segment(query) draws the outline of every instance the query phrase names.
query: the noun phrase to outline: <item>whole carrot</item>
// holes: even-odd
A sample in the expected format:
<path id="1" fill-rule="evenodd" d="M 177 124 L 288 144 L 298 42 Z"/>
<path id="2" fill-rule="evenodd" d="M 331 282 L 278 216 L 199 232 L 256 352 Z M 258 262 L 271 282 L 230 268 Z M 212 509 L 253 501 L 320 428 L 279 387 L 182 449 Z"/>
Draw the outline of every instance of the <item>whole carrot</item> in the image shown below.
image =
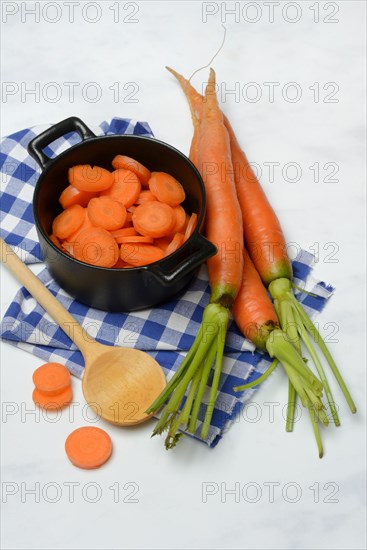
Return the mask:
<path id="1" fill-rule="evenodd" d="M 310 335 L 319 346 L 342 390 L 351 411 L 356 413 L 356 406 L 334 361 L 324 341 L 306 312 L 294 296 L 292 285 L 292 267 L 286 251 L 286 242 L 279 221 L 247 159 L 239 144 L 228 119 L 224 116 L 224 122 L 230 138 L 232 162 L 234 170 L 236 188 L 243 218 L 244 238 L 254 264 L 265 285 L 267 285 L 274 300 L 274 304 L 282 327 L 290 337 L 297 350 L 301 351 L 301 339 L 309 352 L 325 387 L 331 412 L 336 426 L 340 423 L 334 400 L 324 370 L 311 341 Z M 195 114 L 196 122 L 201 120 L 203 105 L 203 98 L 185 78 L 175 71 L 169 69 L 179 82 L 189 102 L 191 112 Z M 287 418 L 287 431 L 291 430 L 293 426 L 294 406 L 296 395 L 293 385 L 289 381 L 289 404 Z"/>
<path id="2" fill-rule="evenodd" d="M 186 424 L 189 431 L 195 433 L 200 408 L 211 369 L 214 362 L 214 374 L 200 437 L 206 438 L 214 408 L 222 366 L 224 347 L 229 317 L 229 313 L 242 282 L 243 258 L 242 252 L 243 242 L 242 218 L 234 184 L 229 138 L 223 122 L 223 116 L 219 108 L 215 91 L 215 73 L 211 69 L 206 91 L 200 127 L 200 137 L 197 150 L 198 154 L 197 161 L 207 190 L 206 235 L 217 247 L 218 253 L 208 261 L 209 280 L 211 291 L 210 304 L 205 308 L 201 326 L 193 345 L 176 373 L 162 393 L 147 411 L 149 414 L 158 411 L 169 396 L 171 398 L 163 410 L 162 415 L 153 433 L 157 434 L 167 430 L 166 449 L 175 446 L 181 434 L 177 433 L 181 426 Z M 222 163 L 229 167 L 224 177 L 218 168 Z M 188 388 L 188 395 L 183 405 L 183 399 Z"/>

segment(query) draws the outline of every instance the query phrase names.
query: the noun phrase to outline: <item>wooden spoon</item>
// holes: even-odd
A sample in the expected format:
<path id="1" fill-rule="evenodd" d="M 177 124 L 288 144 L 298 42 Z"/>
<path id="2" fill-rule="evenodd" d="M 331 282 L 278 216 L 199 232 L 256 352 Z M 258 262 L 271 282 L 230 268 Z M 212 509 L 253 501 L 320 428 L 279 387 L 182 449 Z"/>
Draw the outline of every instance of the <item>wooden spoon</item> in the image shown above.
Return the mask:
<path id="1" fill-rule="evenodd" d="M 16 277 L 19 281 L 51 316 L 78 347 L 82 354 L 85 362 L 85 366 L 82 387 L 84 396 L 89 405 L 104 419 L 111 423 L 123 426 L 130 426 L 144 422 L 152 416 L 145 413 L 147 409 L 165 387 L 166 383 L 163 371 L 157 362 L 146 353 L 139 350 L 126 348 L 109 346 L 98 343 L 84 330 L 76 320 L 61 304 L 4 241 L 0 238 L 1 250 L 1 260 Z"/>

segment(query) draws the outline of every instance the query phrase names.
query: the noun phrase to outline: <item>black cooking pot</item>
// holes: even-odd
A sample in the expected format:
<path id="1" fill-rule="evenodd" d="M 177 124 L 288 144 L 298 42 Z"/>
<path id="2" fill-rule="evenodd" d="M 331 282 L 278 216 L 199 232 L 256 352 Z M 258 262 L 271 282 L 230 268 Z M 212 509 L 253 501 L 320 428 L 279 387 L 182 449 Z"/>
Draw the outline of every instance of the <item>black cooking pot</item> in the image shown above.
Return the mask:
<path id="1" fill-rule="evenodd" d="M 199 233 L 204 219 L 206 203 L 205 189 L 200 175 L 189 159 L 174 147 L 153 138 L 130 135 L 112 135 L 97 137 L 79 118 L 71 117 L 49 128 L 30 142 L 28 148 L 30 155 L 39 163 L 43 170 L 36 185 L 33 202 L 33 214 L 45 262 L 54 278 L 62 288 L 79 301 L 90 306 L 112 312 L 137 310 L 153 306 L 168 300 L 185 288 L 200 265 L 208 258 L 216 253 L 216 247 Z M 68 185 L 68 171 L 70 167 L 80 164 L 97 165 L 112 170 L 112 160 L 116 154 L 128 155 L 140 162 L 152 171 L 164 171 L 175 177 L 184 187 L 187 196 L 183 205 L 187 213 L 197 212 L 198 221 L 195 231 L 182 247 L 172 254 L 157 262 L 141 267 L 120 269 L 96 267 L 77 260 L 68 255 L 55 246 L 49 239 L 53 220 L 62 210 L 58 199 L 61 193 Z M 54 159 L 50 159 L 44 152 L 44 148 L 58 138 L 73 131 L 78 133 L 82 141 L 67 150 Z"/>

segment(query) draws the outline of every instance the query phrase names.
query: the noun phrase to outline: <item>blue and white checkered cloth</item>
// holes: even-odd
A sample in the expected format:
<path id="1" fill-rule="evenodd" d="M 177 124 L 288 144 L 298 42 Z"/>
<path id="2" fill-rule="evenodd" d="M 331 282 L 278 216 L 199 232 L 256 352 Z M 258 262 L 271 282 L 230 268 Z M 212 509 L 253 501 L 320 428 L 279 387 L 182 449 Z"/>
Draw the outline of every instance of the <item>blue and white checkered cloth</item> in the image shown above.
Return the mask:
<path id="1" fill-rule="evenodd" d="M 159 362 L 169 380 L 193 342 L 200 325 L 203 311 L 209 300 L 209 288 L 206 267 L 202 267 L 183 296 L 155 308 L 131 313 L 108 313 L 90 308 L 71 299 L 55 282 L 45 268 L 38 277 L 87 331 L 101 343 L 133 347 L 146 351 Z M 29 140 L 46 128 L 44 126 L 21 131 L 3 139 L 1 143 L 1 173 L 3 186 L 0 204 L 1 216 L 1 235 L 27 263 L 42 262 L 42 257 L 33 222 L 31 205 L 34 187 L 40 171 L 28 154 L 26 148 Z M 81 378 L 83 374 L 83 358 L 75 345 L 28 293 L 25 289 L 21 288 L 6 312 L 0 327 L 0 337 L 18 347 L 36 355 L 44 361 L 57 361 L 66 365 L 75 376 Z M 247 401 L 253 397 L 256 387 L 241 393 L 233 393 L 234 386 L 257 379 L 270 365 L 270 357 L 254 350 L 254 346 L 244 338 L 232 320 L 229 327 L 223 367 L 215 409 L 206 443 L 212 447 L 216 445 Z M 103 122 L 99 129 L 92 129 L 97 134 L 126 133 L 152 135 L 148 124 L 124 119 L 114 119 L 109 123 Z M 298 292 L 298 298 L 311 316 L 322 310 L 333 291 L 331 287 L 319 281 L 311 290 L 316 296 Z M 295 285 L 303 287 L 311 271 L 313 259 L 312 254 L 302 251 L 293 263 Z M 46 152 L 49 156 L 53 156 L 78 141 L 74 135 L 68 135 L 55 142 Z M 203 399 L 209 399 L 209 387 Z M 200 424 L 197 433 L 199 439 Z M 199 419 L 203 418 L 204 409 Z"/>

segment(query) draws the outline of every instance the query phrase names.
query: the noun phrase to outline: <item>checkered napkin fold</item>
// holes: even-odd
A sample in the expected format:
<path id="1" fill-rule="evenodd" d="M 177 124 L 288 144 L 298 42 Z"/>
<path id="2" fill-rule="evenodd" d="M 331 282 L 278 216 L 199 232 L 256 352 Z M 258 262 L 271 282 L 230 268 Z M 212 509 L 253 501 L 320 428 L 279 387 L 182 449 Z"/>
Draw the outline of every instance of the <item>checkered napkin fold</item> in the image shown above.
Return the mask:
<path id="1" fill-rule="evenodd" d="M 198 274 L 181 297 L 154 308 L 131 313 L 109 313 L 87 307 L 72 299 L 57 285 L 45 268 L 38 277 L 87 331 L 92 336 L 103 343 L 137 348 L 146 351 L 159 362 L 169 380 L 193 342 L 200 325 L 203 311 L 209 300 L 209 288 L 206 267 L 202 266 Z M 27 145 L 33 137 L 45 130 L 47 126 L 28 128 L 1 139 L 0 165 L 2 190 L 0 203 L 1 223 L 1 236 L 26 263 L 42 262 L 42 254 L 38 241 L 32 214 L 32 200 L 34 188 L 40 172 L 38 165 L 27 153 Z M 36 355 L 44 361 L 57 361 L 65 364 L 75 376 L 81 378 L 83 374 L 83 358 L 75 345 L 28 293 L 25 289 L 21 287 L 5 314 L 0 327 L 0 337 L 10 343 Z M 216 445 L 247 401 L 253 397 L 256 387 L 237 394 L 233 390 L 234 386 L 257 379 L 270 365 L 270 356 L 257 352 L 252 344 L 245 340 L 232 320 L 229 327 L 222 372 L 216 404 L 206 442 L 211 447 Z M 153 136 L 149 124 L 126 119 L 113 118 L 111 122 L 104 122 L 97 128 L 91 128 L 97 135 L 110 134 L 132 134 Z M 321 282 L 315 282 L 311 290 L 313 295 L 299 292 L 297 297 L 311 316 L 322 310 L 334 289 Z M 303 287 L 310 274 L 313 256 L 303 250 L 293 263 L 295 285 Z M 46 148 L 45 153 L 52 158 L 80 140 L 75 133 L 62 137 Z M 210 397 L 208 387 L 204 399 Z M 201 428 L 200 424 L 197 431 L 198 440 Z"/>

